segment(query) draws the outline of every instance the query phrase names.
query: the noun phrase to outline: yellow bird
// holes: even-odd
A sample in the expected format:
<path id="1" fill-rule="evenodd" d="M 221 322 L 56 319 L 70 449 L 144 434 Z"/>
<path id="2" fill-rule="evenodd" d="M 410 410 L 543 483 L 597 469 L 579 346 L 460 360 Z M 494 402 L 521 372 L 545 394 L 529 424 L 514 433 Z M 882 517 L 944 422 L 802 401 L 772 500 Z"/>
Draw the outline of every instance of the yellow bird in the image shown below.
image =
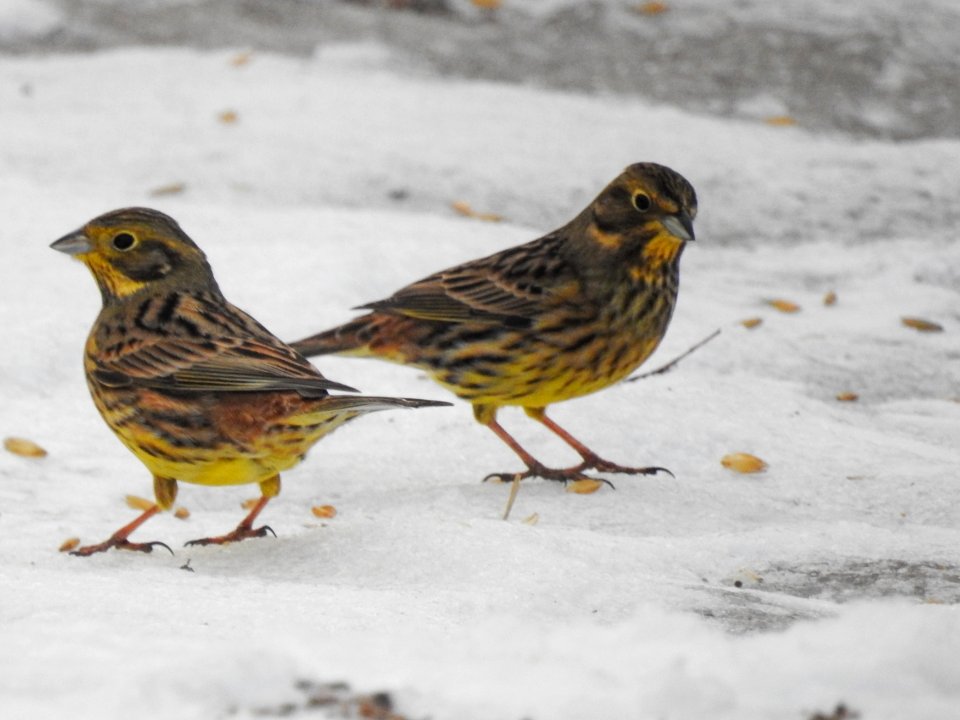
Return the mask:
<path id="1" fill-rule="evenodd" d="M 631 165 L 568 224 L 534 241 L 433 274 L 403 288 L 387 299 L 360 306 L 371 311 L 347 323 L 291 344 L 306 356 L 330 353 L 384 359 L 424 369 L 436 382 L 472 404 L 475 418 L 502 439 L 525 463 L 525 472 L 489 474 L 502 479 L 536 476 L 559 481 L 585 478 L 584 470 L 648 475 L 664 468 L 623 466 L 603 459 L 552 420 L 546 413 L 548 405 L 601 390 L 628 376 L 653 353 L 666 332 L 677 299 L 680 257 L 687 243 L 694 240 L 693 221 L 697 211 L 696 193 L 690 183 L 675 171 L 652 162 Z M 525 450 L 496 420 L 502 406 L 519 406 L 572 447 L 583 461 L 565 470 L 547 467 Z"/>
<path id="2" fill-rule="evenodd" d="M 442 402 L 387 397 L 331 396 L 328 390 L 356 391 L 325 378 L 305 358 L 224 298 L 203 253 L 171 217 L 147 208 L 128 208 L 106 213 L 52 244 L 52 248 L 76 257 L 90 269 L 100 289 L 104 305 L 87 339 L 84 360 L 87 382 L 94 401 L 107 424 L 153 475 L 156 503 L 104 542 L 79 548 L 74 554 L 86 556 L 113 548 L 150 552 L 158 542 L 132 543 L 127 537 L 150 517 L 174 504 L 179 481 L 212 486 L 258 483 L 261 499 L 233 531 L 221 536 L 198 539 L 189 544 L 227 543 L 273 532 L 266 526 L 253 528 L 254 521 L 270 499 L 280 492 L 280 473 L 297 465 L 318 440 L 349 420 L 366 413 L 386 409 L 449 405 Z"/>

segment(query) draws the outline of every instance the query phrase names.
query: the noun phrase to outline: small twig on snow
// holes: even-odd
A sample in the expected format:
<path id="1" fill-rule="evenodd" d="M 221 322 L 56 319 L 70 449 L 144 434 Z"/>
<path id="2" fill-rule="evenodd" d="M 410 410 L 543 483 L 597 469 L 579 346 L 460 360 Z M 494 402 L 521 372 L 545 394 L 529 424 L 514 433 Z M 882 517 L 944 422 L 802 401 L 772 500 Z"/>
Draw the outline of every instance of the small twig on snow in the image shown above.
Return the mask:
<path id="1" fill-rule="evenodd" d="M 722 332 L 719 328 L 712 333 L 666 364 L 656 369 L 627 378 L 624 382 L 632 382 L 652 376 L 666 373 L 673 369 L 679 362 L 703 346 L 716 337 Z"/>

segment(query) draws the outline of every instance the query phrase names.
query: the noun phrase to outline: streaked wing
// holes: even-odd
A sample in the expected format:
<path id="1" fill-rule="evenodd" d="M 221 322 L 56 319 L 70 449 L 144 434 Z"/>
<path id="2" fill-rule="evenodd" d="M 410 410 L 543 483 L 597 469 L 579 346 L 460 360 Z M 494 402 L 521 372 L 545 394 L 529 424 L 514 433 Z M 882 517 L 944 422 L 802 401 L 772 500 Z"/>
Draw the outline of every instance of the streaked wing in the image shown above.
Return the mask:
<path id="1" fill-rule="evenodd" d="M 302 356 L 277 338 L 250 316 L 222 300 L 212 296 L 177 294 L 148 299 L 132 310 L 125 326 L 132 328 L 115 342 L 97 341 L 100 349 L 91 373 L 103 383 L 114 386 L 135 384 L 139 386 L 201 392 L 249 392 L 271 390 L 294 390 L 307 395 L 324 395 L 328 389 L 351 391 L 355 389 L 326 379 Z"/>
<path id="2" fill-rule="evenodd" d="M 576 278 L 573 271 L 559 253 L 559 238 L 551 235 L 511 249 L 437 273 L 405 287 L 389 298 L 360 307 L 422 319 L 457 323 L 474 321 L 526 325 L 544 309 L 558 287 Z"/>

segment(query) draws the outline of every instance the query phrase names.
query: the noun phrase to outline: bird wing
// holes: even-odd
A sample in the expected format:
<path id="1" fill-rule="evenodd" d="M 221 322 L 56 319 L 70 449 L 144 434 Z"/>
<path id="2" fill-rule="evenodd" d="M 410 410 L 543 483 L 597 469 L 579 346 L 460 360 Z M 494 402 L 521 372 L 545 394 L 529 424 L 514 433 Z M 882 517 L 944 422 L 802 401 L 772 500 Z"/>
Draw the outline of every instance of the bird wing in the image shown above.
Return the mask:
<path id="1" fill-rule="evenodd" d="M 553 235 L 431 275 L 402 289 L 389 298 L 361 306 L 361 308 L 422 319 L 454 323 L 473 322 L 503 323 L 515 326 L 527 326 L 576 277 L 570 267 L 562 258 Z"/>
<path id="2" fill-rule="evenodd" d="M 183 294 L 147 299 L 131 313 L 126 332 L 114 342 L 97 342 L 100 350 L 93 358 L 92 374 L 102 383 L 114 386 L 136 385 L 160 389 L 174 389 L 190 392 L 250 392 L 274 390 L 294 390 L 306 395 L 323 395 L 330 389 L 356 391 L 349 387 L 324 378 L 305 358 L 277 338 L 250 316 L 223 300 Z"/>

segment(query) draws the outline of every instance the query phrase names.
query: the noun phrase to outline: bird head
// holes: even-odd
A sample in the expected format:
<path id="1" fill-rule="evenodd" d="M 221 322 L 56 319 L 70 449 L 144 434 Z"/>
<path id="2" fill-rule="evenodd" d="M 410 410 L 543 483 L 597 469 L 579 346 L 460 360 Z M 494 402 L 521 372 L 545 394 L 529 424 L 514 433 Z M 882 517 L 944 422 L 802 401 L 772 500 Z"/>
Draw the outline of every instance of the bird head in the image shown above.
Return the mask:
<path id="1" fill-rule="evenodd" d="M 154 210 L 143 208 L 124 208 L 101 215 L 77 230 L 52 243 L 51 248 L 76 257 L 90 269 L 100 289 L 105 304 L 116 302 L 135 294 L 148 286 L 154 287 L 159 283 L 180 289 L 195 287 L 216 290 L 216 284 L 204 254 L 171 217 Z"/>
<path id="2" fill-rule="evenodd" d="M 695 240 L 692 222 L 697 212 L 696 192 L 688 181 L 670 168 L 654 163 L 637 163 L 628 167 L 604 189 L 579 218 L 587 246 L 584 251 L 609 263 L 624 264 L 633 275 L 645 268 L 652 270 L 664 263 L 673 263 L 680 255 L 686 243 Z"/>

